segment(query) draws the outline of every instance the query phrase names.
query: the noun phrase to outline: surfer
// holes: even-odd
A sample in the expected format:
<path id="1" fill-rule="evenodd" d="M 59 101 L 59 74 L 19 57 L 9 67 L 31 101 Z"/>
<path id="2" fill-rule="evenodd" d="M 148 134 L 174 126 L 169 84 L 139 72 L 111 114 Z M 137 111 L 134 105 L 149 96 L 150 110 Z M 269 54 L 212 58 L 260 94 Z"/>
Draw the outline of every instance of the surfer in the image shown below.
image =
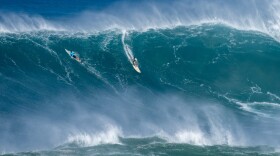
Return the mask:
<path id="1" fill-rule="evenodd" d="M 66 49 L 65 50 L 71 58 L 75 59 L 76 61 L 81 62 L 80 57 L 79 59 L 78 53 L 77 55 L 74 51 L 70 51 Z"/>
<path id="2" fill-rule="evenodd" d="M 133 61 L 133 65 L 137 67 L 138 67 L 138 62 L 136 58 L 134 57 Z"/>
<path id="3" fill-rule="evenodd" d="M 74 51 L 71 51 L 70 54 L 71 57 L 75 59 L 77 58 L 77 57 Z"/>
<path id="4" fill-rule="evenodd" d="M 138 62 L 137 58 L 134 57 L 132 63 L 134 69 L 139 73 L 141 73 L 141 71 L 140 71 Z"/>

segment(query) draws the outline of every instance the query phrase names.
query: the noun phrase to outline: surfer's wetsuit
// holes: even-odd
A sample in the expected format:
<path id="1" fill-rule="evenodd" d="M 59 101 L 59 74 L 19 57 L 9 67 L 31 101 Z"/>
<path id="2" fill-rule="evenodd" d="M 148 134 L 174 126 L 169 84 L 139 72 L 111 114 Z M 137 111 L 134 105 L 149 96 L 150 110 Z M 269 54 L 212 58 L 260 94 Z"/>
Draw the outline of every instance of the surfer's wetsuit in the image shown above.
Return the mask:
<path id="1" fill-rule="evenodd" d="M 134 58 L 133 63 L 133 65 L 138 66 L 138 63 L 136 58 Z"/>
<path id="2" fill-rule="evenodd" d="M 74 58 L 76 58 L 76 56 L 74 52 L 72 52 L 74 51 L 70 52 L 70 56 Z"/>

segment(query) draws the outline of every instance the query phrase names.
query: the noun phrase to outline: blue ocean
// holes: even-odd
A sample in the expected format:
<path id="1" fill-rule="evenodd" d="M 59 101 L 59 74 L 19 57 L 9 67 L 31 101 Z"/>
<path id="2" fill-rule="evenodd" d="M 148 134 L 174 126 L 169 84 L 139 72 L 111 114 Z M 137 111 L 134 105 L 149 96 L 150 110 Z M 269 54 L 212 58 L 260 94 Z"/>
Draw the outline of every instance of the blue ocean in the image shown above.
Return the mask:
<path id="1" fill-rule="evenodd" d="M 231 1 L 217 0 L 206 1 L 202 0 L 141 0 L 137 1 L 123 0 L 50 0 L 46 1 L 32 0 L 0 0 L 0 156 L 31 156 L 128 155 L 215 156 L 280 155 L 280 9 L 280 2 L 276 0 L 235 0 Z M 65 50 L 73 51 L 80 61 L 73 59 Z M 137 58 L 138 69 L 142 72 L 136 72 L 133 58 Z"/>

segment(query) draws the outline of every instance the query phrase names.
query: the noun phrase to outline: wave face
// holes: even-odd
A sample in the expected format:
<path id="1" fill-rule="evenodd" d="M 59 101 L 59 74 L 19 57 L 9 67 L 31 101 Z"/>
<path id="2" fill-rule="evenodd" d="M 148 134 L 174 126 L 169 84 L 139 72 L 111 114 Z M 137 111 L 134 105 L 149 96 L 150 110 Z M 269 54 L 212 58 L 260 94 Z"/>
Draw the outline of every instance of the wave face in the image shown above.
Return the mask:
<path id="1" fill-rule="evenodd" d="M 97 33 L 80 33 L 49 31 L 6 33 L 0 35 L 0 137 L 0 150 L 4 152 L 17 151 L 27 151 L 37 149 L 56 149 L 37 153 L 30 152 L 25 155 L 39 154 L 47 155 L 68 153 L 74 155 L 91 152 L 105 154 L 128 153 L 149 155 L 157 153 L 176 154 L 180 148 L 182 153 L 207 154 L 217 155 L 230 152 L 233 156 L 237 151 L 245 154 L 256 153 L 273 153 L 280 144 L 279 122 L 280 118 L 280 85 L 278 81 L 280 77 L 279 69 L 280 65 L 280 44 L 274 39 L 264 34 L 253 31 L 243 31 L 219 24 L 205 24 L 201 25 L 184 26 L 167 29 L 151 29 L 147 31 L 127 31 L 125 36 L 121 30 L 104 31 Z M 124 50 L 124 46 L 128 46 L 132 54 L 137 58 L 142 73 L 138 74 L 133 68 Z M 78 53 L 82 61 L 81 63 L 70 58 L 64 49 L 72 50 Z M 258 145 L 269 145 L 264 147 Z"/>

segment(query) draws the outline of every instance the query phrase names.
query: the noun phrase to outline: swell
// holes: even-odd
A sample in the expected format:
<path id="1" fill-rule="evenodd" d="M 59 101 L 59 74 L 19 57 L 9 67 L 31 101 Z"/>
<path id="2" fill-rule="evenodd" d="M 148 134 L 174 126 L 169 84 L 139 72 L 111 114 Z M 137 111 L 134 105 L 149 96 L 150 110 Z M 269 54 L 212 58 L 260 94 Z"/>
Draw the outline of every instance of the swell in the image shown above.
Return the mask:
<path id="1" fill-rule="evenodd" d="M 141 136 L 158 136 L 172 143 L 187 143 L 197 145 L 256 145 L 260 144 L 279 145 L 277 129 L 280 128 L 275 123 L 279 122 L 279 85 L 277 81 L 280 77 L 278 70 L 280 64 L 279 53 L 280 46 L 278 42 L 267 35 L 252 31 L 241 31 L 222 25 L 215 25 L 211 24 L 167 29 L 151 29 L 145 32 L 133 31 L 127 31 L 125 38 L 121 30 L 93 33 L 51 32 L 47 31 L 0 34 L 0 44 L 1 112 L 3 124 L 1 128 L 3 141 L 0 143 L 9 150 L 51 147 L 62 144 L 61 140 L 72 142 L 81 140 L 91 145 L 106 144 L 105 140 L 110 140 L 114 143 L 118 143 L 118 137 Z M 133 68 L 125 53 L 125 45 L 128 45 L 134 56 L 138 58 L 142 74 L 138 74 Z M 83 63 L 79 63 L 70 58 L 64 50 L 64 48 L 78 52 Z M 17 138 L 27 140 L 24 145 Z M 265 140 L 255 136 L 266 136 Z M 21 124 L 19 131 L 15 125 Z M 28 129 L 34 129 L 33 134 Z M 99 136 L 99 140 L 92 137 Z"/>
<path id="2" fill-rule="evenodd" d="M 111 154 L 110 155 L 128 154 L 129 155 L 153 155 L 157 154 L 174 155 L 189 155 L 187 154 L 196 155 L 206 155 L 210 156 L 221 155 L 252 155 L 257 154 L 273 156 L 275 155 L 279 155 L 279 151 L 274 148 L 265 146 L 245 147 L 230 147 L 226 145 L 204 146 L 199 146 L 187 144 L 173 143 L 166 143 L 166 141 L 160 138 L 154 137 L 148 138 L 120 138 L 122 144 L 105 144 L 96 146 L 86 147 L 80 147 L 75 144 L 71 144 L 60 146 L 52 150 L 44 151 L 23 152 L 15 154 L 12 153 L 2 154 L 3 156 L 8 155 L 54 155 L 62 155 L 66 154 L 71 156 L 72 155 L 83 154 L 90 155 L 94 154 L 105 155 Z"/>
<path id="3" fill-rule="evenodd" d="M 59 85 L 56 89 L 61 90 L 63 86 L 76 89 L 78 92 L 106 87 L 110 88 L 116 93 L 121 92 L 131 85 L 144 86 L 152 90 L 164 91 L 173 88 L 184 92 L 191 93 L 196 90 L 194 94 L 214 96 L 237 104 L 246 103 L 254 103 L 271 105 L 279 102 L 279 85 L 275 80 L 280 77 L 276 69 L 279 64 L 279 43 L 264 35 L 253 32 L 240 31 L 219 25 L 205 25 L 201 26 L 179 27 L 172 29 L 158 29 L 141 32 L 131 31 L 127 36 L 129 43 L 124 43 L 124 36 L 121 32 L 111 31 L 94 34 L 83 34 L 55 33 L 47 32 L 37 33 L 5 34 L 1 35 L 1 78 L 16 82 L 21 86 L 37 92 L 43 93 L 35 89 L 41 85 L 45 86 L 40 88 L 45 89 L 47 94 L 51 84 Z M 147 74 L 137 75 L 125 55 L 128 44 L 130 45 L 129 52 L 139 58 L 140 66 Z M 81 55 L 82 63 L 80 64 L 70 59 L 64 51 L 65 48 L 76 51 Z M 38 83 L 30 84 L 31 80 Z"/>
<path id="4" fill-rule="evenodd" d="M 31 92 L 44 93 L 34 88 L 46 89 L 46 94 L 52 95 L 49 91 L 51 84 L 55 85 L 54 89 L 75 88 L 77 92 L 90 91 L 107 87 L 117 93 L 124 91 L 129 86 L 134 85 L 152 90 L 163 91 L 171 88 L 185 92 L 219 98 L 241 105 L 241 103 L 250 103 L 249 105 L 278 104 L 279 85 L 276 81 L 280 76 L 277 71 L 279 64 L 279 43 L 265 35 L 254 32 L 239 31 L 220 25 L 205 25 L 201 26 L 179 27 L 172 29 L 156 29 L 143 32 L 130 31 L 125 42 L 123 33 L 116 31 L 111 31 L 94 34 L 77 34 L 44 32 L 38 33 L 1 34 L 1 46 L 1 78 L 26 88 Z M 139 75 L 135 72 L 127 59 L 128 52 L 140 59 L 140 68 L 147 73 Z M 82 63 L 75 62 L 64 52 L 65 48 L 76 51 L 81 55 Z M 131 47 L 126 52 L 129 43 Z"/>

